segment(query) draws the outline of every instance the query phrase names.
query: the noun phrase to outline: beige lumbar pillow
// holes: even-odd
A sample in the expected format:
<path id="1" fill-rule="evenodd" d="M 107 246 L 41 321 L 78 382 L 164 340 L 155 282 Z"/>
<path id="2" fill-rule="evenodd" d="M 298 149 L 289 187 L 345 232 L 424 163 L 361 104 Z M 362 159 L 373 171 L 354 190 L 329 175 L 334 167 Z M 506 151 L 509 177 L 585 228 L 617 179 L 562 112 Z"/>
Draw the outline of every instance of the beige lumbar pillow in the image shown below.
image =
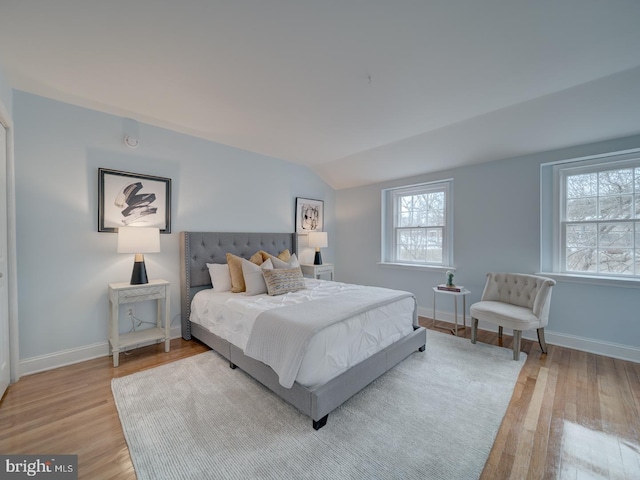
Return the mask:
<path id="1" fill-rule="evenodd" d="M 264 278 L 267 288 L 267 293 L 271 296 L 278 295 L 305 289 L 306 285 L 300 268 L 298 268 L 278 269 L 269 270 L 264 268 L 263 273 Z"/>

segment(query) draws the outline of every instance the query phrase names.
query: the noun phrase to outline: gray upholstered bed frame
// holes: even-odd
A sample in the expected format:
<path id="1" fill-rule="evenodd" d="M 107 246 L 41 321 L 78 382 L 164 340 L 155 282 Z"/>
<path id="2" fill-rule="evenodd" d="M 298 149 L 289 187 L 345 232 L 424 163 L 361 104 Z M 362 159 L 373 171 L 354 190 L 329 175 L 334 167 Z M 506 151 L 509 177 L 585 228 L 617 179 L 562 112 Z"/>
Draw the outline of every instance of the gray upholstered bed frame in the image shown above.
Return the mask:
<path id="1" fill-rule="evenodd" d="M 182 335 L 184 339 L 198 338 L 228 360 L 232 368 L 239 367 L 313 420 L 313 428 L 318 429 L 325 425 L 330 412 L 356 393 L 417 350 L 424 351 L 426 343 L 426 330 L 416 325 L 412 334 L 405 337 L 321 386 L 310 389 L 296 383 L 288 390 L 279 384 L 277 375 L 268 365 L 244 355 L 242 350 L 198 325 L 189 321 L 191 301 L 197 291 L 212 287 L 206 263 L 226 263 L 226 253 L 229 252 L 247 259 L 258 250 L 264 250 L 274 255 L 287 248 L 293 253 L 297 252 L 297 235 L 293 233 L 238 233 L 216 232 L 180 232 L 181 263 L 181 301 Z"/>

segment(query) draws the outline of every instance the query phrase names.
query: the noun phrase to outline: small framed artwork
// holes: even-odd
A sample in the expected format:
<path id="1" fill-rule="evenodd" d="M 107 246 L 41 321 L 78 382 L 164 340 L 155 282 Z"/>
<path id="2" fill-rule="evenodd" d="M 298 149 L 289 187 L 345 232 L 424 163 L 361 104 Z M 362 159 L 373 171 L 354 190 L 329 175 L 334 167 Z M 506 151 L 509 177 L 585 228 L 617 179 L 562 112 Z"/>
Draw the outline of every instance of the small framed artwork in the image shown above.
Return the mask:
<path id="1" fill-rule="evenodd" d="M 160 177 L 99 168 L 99 175 L 98 232 L 117 232 L 117 228 L 123 226 L 159 227 L 161 233 L 171 233 L 171 179 Z"/>
<path id="2" fill-rule="evenodd" d="M 324 203 L 323 201 L 297 197 L 295 215 L 296 231 L 299 235 L 313 231 L 323 231 L 323 209 Z"/>

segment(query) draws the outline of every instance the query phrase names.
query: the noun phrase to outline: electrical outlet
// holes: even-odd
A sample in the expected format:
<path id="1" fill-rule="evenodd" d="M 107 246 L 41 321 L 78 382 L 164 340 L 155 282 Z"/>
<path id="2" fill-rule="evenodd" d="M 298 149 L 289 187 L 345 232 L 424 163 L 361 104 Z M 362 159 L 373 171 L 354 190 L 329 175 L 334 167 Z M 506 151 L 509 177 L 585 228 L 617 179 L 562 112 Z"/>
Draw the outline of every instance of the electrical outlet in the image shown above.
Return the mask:
<path id="1" fill-rule="evenodd" d="M 133 307 L 129 307 L 128 310 L 128 316 L 131 317 L 135 317 L 135 308 Z"/>

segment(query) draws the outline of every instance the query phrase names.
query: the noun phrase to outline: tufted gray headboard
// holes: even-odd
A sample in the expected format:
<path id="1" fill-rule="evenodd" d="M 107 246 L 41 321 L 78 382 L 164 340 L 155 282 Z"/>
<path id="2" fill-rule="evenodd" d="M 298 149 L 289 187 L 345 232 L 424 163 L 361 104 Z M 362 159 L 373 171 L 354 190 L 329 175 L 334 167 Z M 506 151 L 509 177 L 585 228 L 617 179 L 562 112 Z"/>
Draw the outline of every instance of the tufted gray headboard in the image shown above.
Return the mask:
<path id="1" fill-rule="evenodd" d="M 241 232 L 237 233 L 225 232 L 180 232 L 181 305 L 182 337 L 188 340 L 192 337 L 189 323 L 191 300 L 197 291 L 211 286 L 211 282 L 207 263 L 226 263 L 226 253 L 231 253 L 240 257 L 248 259 L 259 250 L 263 250 L 271 254 L 276 255 L 285 249 L 289 249 L 291 253 L 297 253 L 297 235 L 293 233 L 251 233 Z"/>

